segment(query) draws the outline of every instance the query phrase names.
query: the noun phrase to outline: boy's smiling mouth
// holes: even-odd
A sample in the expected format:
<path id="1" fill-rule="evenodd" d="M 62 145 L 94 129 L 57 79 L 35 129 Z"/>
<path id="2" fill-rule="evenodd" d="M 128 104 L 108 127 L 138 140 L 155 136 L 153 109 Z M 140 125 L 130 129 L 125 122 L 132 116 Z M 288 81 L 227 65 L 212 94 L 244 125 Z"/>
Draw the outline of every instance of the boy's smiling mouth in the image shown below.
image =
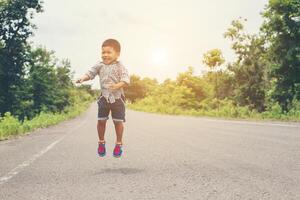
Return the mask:
<path id="1" fill-rule="evenodd" d="M 111 63 L 111 59 L 109 58 L 103 58 L 103 62 L 106 64 L 107 64 Z"/>

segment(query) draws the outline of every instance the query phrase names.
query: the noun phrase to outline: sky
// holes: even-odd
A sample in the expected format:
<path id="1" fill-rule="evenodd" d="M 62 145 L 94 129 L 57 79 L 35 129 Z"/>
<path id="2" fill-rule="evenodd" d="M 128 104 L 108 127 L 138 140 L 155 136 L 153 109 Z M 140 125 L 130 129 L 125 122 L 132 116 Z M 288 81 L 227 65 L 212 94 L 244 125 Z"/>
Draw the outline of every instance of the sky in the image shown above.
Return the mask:
<path id="1" fill-rule="evenodd" d="M 206 69 L 202 62 L 203 54 L 211 49 L 217 48 L 222 50 L 225 60 L 229 62 L 234 60 L 234 54 L 230 47 L 231 42 L 223 37 L 224 32 L 230 27 L 231 21 L 241 17 L 247 19 L 245 27 L 248 33 L 257 33 L 263 21 L 261 14 L 268 0 L 175 0 L 111 0 L 107 1 L 99 0 L 44 0 L 43 6 L 44 12 L 35 15 L 33 22 L 38 28 L 31 40 L 36 46 L 41 45 L 55 52 L 56 57 L 60 59 L 70 59 L 72 68 L 75 73 L 75 79 L 82 75 L 100 59 L 102 42 L 109 38 L 117 39 L 121 44 L 122 49 L 119 60 L 126 66 L 130 75 L 135 74 L 143 78 L 146 77 L 155 78 L 160 82 L 168 78 L 175 79 L 178 73 L 186 71 L 190 65 L 195 68 L 195 74 L 200 74 Z M 97 83 L 93 83 L 93 87 L 99 87 Z"/>

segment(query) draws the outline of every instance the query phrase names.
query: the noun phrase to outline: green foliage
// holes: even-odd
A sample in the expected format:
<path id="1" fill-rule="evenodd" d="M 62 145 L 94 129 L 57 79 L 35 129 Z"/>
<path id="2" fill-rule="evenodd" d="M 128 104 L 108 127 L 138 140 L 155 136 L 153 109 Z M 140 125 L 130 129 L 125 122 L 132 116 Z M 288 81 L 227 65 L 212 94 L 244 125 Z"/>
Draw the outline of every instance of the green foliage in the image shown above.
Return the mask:
<path id="1" fill-rule="evenodd" d="M 8 139 L 10 137 L 14 135 L 24 134 L 30 131 L 32 131 L 38 128 L 42 128 L 50 126 L 56 124 L 60 122 L 74 117 L 85 111 L 90 102 L 94 100 L 96 96 L 92 96 L 84 89 L 70 89 L 71 98 L 71 104 L 65 108 L 60 112 L 55 113 L 47 111 L 42 111 L 29 121 L 26 117 L 23 122 L 20 122 L 17 117 L 12 116 L 9 112 L 5 113 L 4 117 L 0 118 L 0 140 Z"/>
<path id="2" fill-rule="evenodd" d="M 70 104 L 70 88 L 74 87 L 71 81 L 71 76 L 72 76 L 70 63 L 68 60 L 64 60 L 58 63 L 58 59 L 54 57 L 54 52 L 47 51 L 45 48 L 40 47 L 34 48 L 27 45 L 28 59 L 25 69 L 24 76 L 22 79 L 22 85 L 18 89 L 17 98 L 18 96 L 18 105 L 10 101 L 10 106 L 12 114 L 22 120 L 26 117 L 26 118 L 30 119 L 42 111 L 48 112 L 57 112 L 62 110 Z"/>
<path id="3" fill-rule="evenodd" d="M 292 119 L 297 118 L 295 119 L 300 119 L 300 100 L 294 99 L 290 105 L 289 112 L 287 113 L 287 117 L 288 116 Z"/>
<path id="4" fill-rule="evenodd" d="M 135 102 L 139 99 L 141 99 L 150 94 L 153 89 L 158 84 L 157 80 L 148 78 L 141 79 L 139 76 L 135 75 L 131 75 L 130 78 L 130 84 L 127 88 L 126 86 L 125 94 L 126 98 L 130 101 L 128 102 Z"/>
<path id="5" fill-rule="evenodd" d="M 20 128 L 21 124 L 18 120 L 18 119 L 12 116 L 10 112 L 6 112 L 3 118 L 0 118 L 0 140 L 4 138 L 8 135 L 15 135 L 19 133 L 20 132 Z"/>
<path id="6" fill-rule="evenodd" d="M 271 78 L 273 78 L 275 82 L 274 88 L 272 94 L 272 98 L 276 100 L 280 105 L 283 111 L 288 111 L 293 99 L 300 99 L 300 27 L 300 21 L 296 19 L 300 16 L 300 0 L 270 0 L 263 14 L 265 20 L 262 27 L 262 32 L 268 43 L 268 57 L 271 67 Z"/>
<path id="7" fill-rule="evenodd" d="M 234 86 L 234 91 L 235 101 L 240 105 L 244 106 L 248 106 L 252 109 L 255 109 L 262 112 L 265 108 L 265 93 L 267 86 L 267 70 L 266 66 L 265 53 L 264 40 L 260 36 L 256 35 L 251 35 L 244 32 L 244 27 L 241 20 L 234 20 L 231 25 L 231 26 L 224 35 L 226 39 L 227 38 L 231 39 L 233 43 L 232 48 L 235 52 L 237 56 L 237 60 L 235 62 L 228 64 L 228 70 L 232 72 L 235 85 Z"/>
<path id="8" fill-rule="evenodd" d="M 260 113 L 255 110 L 249 108 L 249 106 L 240 106 L 236 105 L 234 101 L 227 99 L 220 100 L 214 99 L 207 99 L 201 102 L 198 109 L 188 108 L 190 109 L 183 109 L 181 106 L 168 104 L 166 105 L 156 99 L 152 97 L 146 97 L 146 98 L 137 102 L 133 104 L 129 104 L 129 108 L 136 110 L 148 112 L 152 112 L 166 114 L 184 115 L 203 116 L 244 119 L 256 119 L 279 120 L 300 121 L 300 101 L 295 101 L 293 106 L 288 113 L 283 113 L 281 107 L 277 102 L 270 107 L 264 112 Z"/>
<path id="9" fill-rule="evenodd" d="M 40 112 L 43 108 L 45 111 L 56 112 L 63 109 L 64 107 L 69 105 L 69 88 L 72 87 L 71 77 L 70 62 L 67 60 L 63 60 L 58 66 L 57 61 L 54 55 L 54 52 L 48 52 L 45 48 L 38 47 L 38 48 L 31 50 L 31 61 L 28 67 L 29 72 L 27 81 L 28 83 L 28 92 L 32 95 L 33 105 L 32 109 L 34 114 Z"/>
<path id="10" fill-rule="evenodd" d="M 153 87 L 150 93 L 142 99 L 140 99 L 128 105 L 132 109 L 149 112 L 166 114 L 204 116 L 217 117 L 232 118 L 255 119 L 269 119 L 292 120 L 300 120 L 300 101 L 294 100 L 289 113 L 283 113 L 278 103 L 270 103 L 266 105 L 266 111 L 259 112 L 248 105 L 241 106 L 235 99 L 230 96 L 230 90 L 232 93 L 231 82 L 233 80 L 231 76 L 228 72 L 220 72 L 221 82 L 224 83 L 229 80 L 230 80 L 227 87 L 226 84 L 221 84 L 222 88 L 229 90 L 226 95 L 226 91 L 222 91 L 224 95 L 222 99 L 218 99 L 211 95 L 197 96 L 195 91 L 202 91 L 198 88 L 204 88 L 204 93 L 208 94 L 212 87 L 215 73 L 211 72 L 202 77 L 193 76 L 193 69 L 189 68 L 185 73 L 180 73 L 175 81 L 168 79 L 163 83 Z M 203 87 L 202 83 L 206 83 L 206 87 Z"/>
<path id="11" fill-rule="evenodd" d="M 21 0 L 9 0 L 7 1 L 1 1 L 0 8 L 0 83 L 0 113 L 4 113 L 7 111 L 14 113 L 16 107 L 21 104 L 24 86 L 25 66 L 28 60 L 27 38 L 32 35 L 32 30 L 33 26 L 30 22 L 34 13 L 42 12 L 41 6 L 41 2 L 38 0 L 25 1 Z"/>
<path id="12" fill-rule="evenodd" d="M 203 55 L 203 63 L 209 67 L 209 68 L 213 69 L 215 68 L 215 87 L 214 86 L 215 96 L 218 100 L 219 98 L 219 82 L 218 78 L 219 72 L 218 67 L 222 65 L 225 61 L 222 54 L 221 50 L 217 49 L 214 49 L 210 50 Z"/>
<path id="13" fill-rule="evenodd" d="M 197 103 L 196 98 L 195 100 L 195 95 L 190 88 L 188 88 L 185 86 L 179 86 L 174 82 L 166 82 L 156 87 L 154 91 L 152 91 L 151 95 L 148 96 L 141 100 L 137 101 L 135 105 L 140 108 L 142 109 L 142 107 L 147 107 L 150 112 L 160 112 L 164 113 L 175 114 L 179 112 L 181 108 L 194 108 Z"/>
<path id="14" fill-rule="evenodd" d="M 217 117 L 236 118 L 250 118 L 254 117 L 257 113 L 255 110 L 250 110 L 248 106 L 239 106 L 235 104 L 233 100 L 225 99 L 221 100 L 215 99 L 210 99 L 212 100 L 208 100 L 201 102 L 201 108 L 198 113 L 198 115 L 202 115 L 209 116 Z"/>
<path id="15" fill-rule="evenodd" d="M 208 84 L 212 85 L 213 89 L 212 91 L 214 92 L 212 96 L 211 94 L 210 97 L 214 98 L 221 99 L 221 100 L 226 98 L 231 99 L 233 99 L 234 95 L 234 84 L 235 86 L 234 80 L 234 76 L 227 70 L 223 71 L 217 71 L 215 72 L 211 71 L 207 73 L 203 76 L 203 81 Z M 218 80 L 218 84 L 214 84 L 216 80 Z"/>
<path id="16" fill-rule="evenodd" d="M 194 75 L 193 76 L 194 70 L 192 67 L 189 67 L 187 71 L 179 74 L 176 79 L 176 85 L 180 86 L 184 86 L 190 89 L 195 95 L 195 97 L 194 102 L 196 100 L 200 102 L 201 101 L 207 98 L 208 98 L 212 97 L 213 93 L 213 88 L 209 83 L 211 82 L 208 82 L 199 77 L 198 77 Z"/>
<path id="17" fill-rule="evenodd" d="M 130 105 L 131 108 L 149 112 L 155 112 L 171 114 L 182 114 L 234 118 L 274 119 L 285 120 L 300 120 L 300 50 L 300 20 L 298 20 L 300 15 L 300 2 L 295 0 L 271 0 L 264 13 L 265 21 L 260 34 L 251 35 L 245 32 L 243 23 L 241 19 L 233 21 L 224 36 L 232 41 L 232 48 L 236 55 L 236 61 L 227 64 L 227 69 L 221 71 L 213 70 L 207 73 L 201 77 L 193 75 L 193 68 L 190 67 L 188 71 L 179 74 L 175 81 L 167 79 L 161 84 L 151 88 L 151 92 L 146 91 L 147 95 Z M 224 63 L 221 51 L 217 49 L 213 49 L 204 54 L 203 63 L 212 68 L 216 68 Z"/>
<path id="18" fill-rule="evenodd" d="M 125 94 L 127 98 L 130 102 L 134 102 L 138 99 L 144 98 L 146 95 L 146 91 L 145 86 L 142 82 L 141 78 L 139 76 L 135 75 L 131 75 L 130 78 L 130 84 L 127 88 L 125 92 Z"/>
<path id="19" fill-rule="evenodd" d="M 48 52 L 42 48 L 38 48 L 31 51 L 31 58 L 29 67 L 28 82 L 28 92 L 32 95 L 32 99 L 34 103 L 33 105 L 34 115 L 43 109 L 48 109 L 51 111 L 55 111 L 54 102 L 57 101 L 56 96 L 58 96 L 57 79 L 55 71 L 55 67 L 56 63 L 53 57 L 54 52 Z"/>
<path id="20" fill-rule="evenodd" d="M 37 0 L 26 1 L 20 0 L 9 0 L 5 1 L 0 1 L 0 97 L 0 117 L 3 116 L 0 120 L 0 139 L 4 139 L 12 135 L 18 134 L 33 130 L 40 127 L 45 127 L 77 115 L 84 110 L 84 109 L 91 100 L 94 93 L 90 88 L 81 88 L 75 89 L 71 81 L 72 77 L 70 61 L 64 60 L 59 63 L 53 52 L 48 51 L 43 47 L 33 48 L 27 41 L 28 37 L 32 35 L 32 30 L 36 27 L 30 22 L 34 14 L 42 11 L 41 1 Z"/>
<path id="21" fill-rule="evenodd" d="M 275 118 L 279 119 L 282 118 L 283 114 L 282 109 L 279 104 L 280 103 L 277 102 L 273 103 L 269 103 L 267 110 L 268 111 L 263 112 L 262 115 L 265 118 L 270 118 L 277 119 Z"/>
<path id="22" fill-rule="evenodd" d="M 222 54 L 221 50 L 217 49 L 213 49 L 207 52 L 203 55 L 203 63 L 210 67 L 210 68 L 214 68 L 223 64 L 225 61 Z"/>

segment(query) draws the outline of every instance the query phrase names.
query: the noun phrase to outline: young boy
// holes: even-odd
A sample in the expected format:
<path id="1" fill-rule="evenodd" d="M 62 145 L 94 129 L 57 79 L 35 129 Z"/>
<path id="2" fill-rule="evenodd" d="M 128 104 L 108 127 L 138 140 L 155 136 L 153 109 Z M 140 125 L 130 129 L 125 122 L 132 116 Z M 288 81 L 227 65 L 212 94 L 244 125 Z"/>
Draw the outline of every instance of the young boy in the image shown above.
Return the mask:
<path id="1" fill-rule="evenodd" d="M 98 105 L 98 118 L 97 129 L 99 138 L 98 147 L 98 153 L 100 157 L 105 156 L 106 152 L 104 135 L 105 135 L 106 122 L 110 111 L 114 123 L 116 134 L 116 144 L 113 153 L 113 157 L 120 157 L 122 154 L 122 137 L 124 128 L 122 123 L 125 122 L 125 97 L 123 89 L 125 85 L 129 84 L 129 77 L 127 69 L 118 61 L 120 54 L 121 47 L 119 42 L 114 39 L 109 39 L 104 41 L 102 45 L 102 61 L 97 62 L 89 71 L 76 81 L 76 83 L 81 83 L 85 81 L 94 79 L 97 74 L 100 80 L 101 94 L 97 101 Z"/>

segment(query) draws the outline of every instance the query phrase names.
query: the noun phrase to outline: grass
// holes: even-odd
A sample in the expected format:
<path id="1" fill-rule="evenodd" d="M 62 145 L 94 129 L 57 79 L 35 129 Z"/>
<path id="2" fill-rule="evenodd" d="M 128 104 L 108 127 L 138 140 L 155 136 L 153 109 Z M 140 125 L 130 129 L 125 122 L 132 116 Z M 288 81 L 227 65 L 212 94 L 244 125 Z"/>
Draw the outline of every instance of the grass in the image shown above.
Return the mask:
<path id="1" fill-rule="evenodd" d="M 71 102 L 73 102 L 71 106 L 66 107 L 61 113 L 42 112 L 30 120 L 25 119 L 23 122 L 20 122 L 17 117 L 13 116 L 8 112 L 4 114 L 4 115 L 0 120 L 0 140 L 6 140 L 13 136 L 19 135 L 23 135 L 32 131 L 39 128 L 43 128 L 48 127 L 52 125 L 58 124 L 60 122 L 73 118 L 77 116 L 86 110 L 90 104 L 94 99 L 91 95 L 86 92 L 80 91 L 74 92 Z"/>
<path id="2" fill-rule="evenodd" d="M 128 104 L 128 107 L 134 110 L 155 113 L 175 115 L 201 116 L 213 117 L 229 119 L 237 119 L 260 120 L 270 120 L 291 121 L 300 122 L 300 102 L 295 102 L 292 109 L 286 113 L 282 111 L 280 106 L 276 103 L 272 105 L 264 112 L 259 113 L 255 110 L 251 110 L 248 106 L 238 106 L 234 105 L 232 101 L 224 100 L 219 102 L 219 108 L 216 106 L 208 103 L 200 104 L 198 109 L 184 109 L 177 105 L 157 102 L 153 102 L 148 100 L 141 100 L 131 104 Z"/>

